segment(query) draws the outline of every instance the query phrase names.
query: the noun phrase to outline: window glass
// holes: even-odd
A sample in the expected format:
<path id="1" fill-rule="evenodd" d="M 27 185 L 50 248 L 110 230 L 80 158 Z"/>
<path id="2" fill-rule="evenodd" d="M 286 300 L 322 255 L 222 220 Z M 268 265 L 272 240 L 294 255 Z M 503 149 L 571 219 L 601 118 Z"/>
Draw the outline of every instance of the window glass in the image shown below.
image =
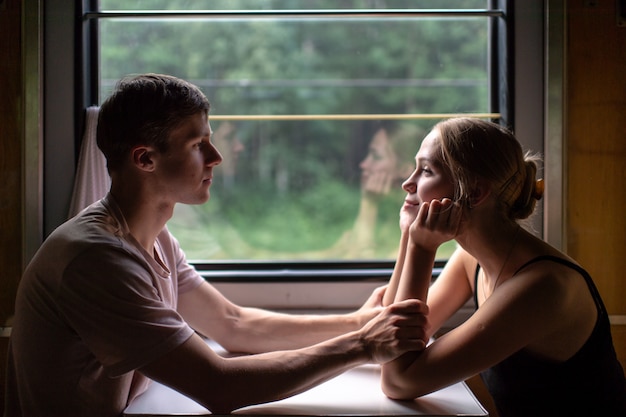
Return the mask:
<path id="1" fill-rule="evenodd" d="M 430 7 L 442 11 L 452 8 L 484 9 L 486 1 L 187 1 L 154 1 L 102 0 L 98 16 L 99 58 L 99 96 L 105 99 L 118 79 L 127 74 L 157 72 L 178 76 L 199 85 L 211 102 L 210 122 L 214 141 L 225 161 L 216 169 L 209 202 L 201 206 L 178 206 L 168 225 L 190 259 L 223 261 L 240 260 L 278 261 L 393 260 L 399 238 L 398 213 L 405 194 L 400 185 L 414 167 L 414 157 L 425 134 L 441 118 L 457 114 L 471 114 L 497 118 L 490 106 L 491 82 L 489 35 L 491 17 L 477 13 L 422 13 Z M 451 242 L 442 247 L 437 257 L 447 259 L 455 245 Z M 181 13 L 191 9 L 199 13 Z"/>

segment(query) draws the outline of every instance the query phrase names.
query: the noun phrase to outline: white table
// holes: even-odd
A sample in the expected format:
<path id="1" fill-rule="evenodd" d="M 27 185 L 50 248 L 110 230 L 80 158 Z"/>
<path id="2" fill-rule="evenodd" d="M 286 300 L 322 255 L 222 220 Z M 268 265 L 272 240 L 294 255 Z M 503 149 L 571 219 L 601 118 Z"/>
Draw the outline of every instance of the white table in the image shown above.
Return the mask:
<path id="1" fill-rule="evenodd" d="M 459 383 L 412 401 L 395 401 L 388 398 L 382 393 L 380 386 L 380 367 L 376 365 L 364 365 L 348 371 L 310 390 L 284 400 L 237 409 L 233 414 L 244 415 L 289 416 L 464 416 L 488 416 L 487 412 L 475 397 L 465 383 Z M 207 409 L 178 392 L 153 381 L 150 388 L 130 404 L 124 412 L 124 416 L 194 416 L 211 414 Z M 219 354 L 224 351 L 210 343 Z"/>

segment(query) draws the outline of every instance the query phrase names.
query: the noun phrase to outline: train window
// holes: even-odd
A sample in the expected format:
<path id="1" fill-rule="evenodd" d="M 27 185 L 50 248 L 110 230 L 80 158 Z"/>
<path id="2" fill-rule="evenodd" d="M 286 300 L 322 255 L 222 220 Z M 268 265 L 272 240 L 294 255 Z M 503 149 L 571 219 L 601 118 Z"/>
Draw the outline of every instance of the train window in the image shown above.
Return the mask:
<path id="1" fill-rule="evenodd" d="M 128 74 L 148 72 L 168 73 L 191 81 L 203 90 L 212 104 L 209 120 L 214 132 L 213 140 L 225 159 L 216 170 L 209 203 L 199 206 L 178 206 L 168 226 L 197 268 L 212 280 L 246 280 L 254 276 L 308 280 L 338 280 L 387 277 L 393 263 L 399 238 L 398 213 L 404 194 L 400 185 L 413 168 L 415 154 L 428 129 L 441 119 L 462 114 L 512 124 L 509 42 L 511 24 L 506 1 L 390 0 L 228 0 L 220 1 L 156 0 L 150 1 L 98 0 L 83 9 L 86 79 L 88 100 L 102 103 L 118 79 Z M 441 247 L 438 264 L 442 264 L 454 248 L 454 241 Z"/>

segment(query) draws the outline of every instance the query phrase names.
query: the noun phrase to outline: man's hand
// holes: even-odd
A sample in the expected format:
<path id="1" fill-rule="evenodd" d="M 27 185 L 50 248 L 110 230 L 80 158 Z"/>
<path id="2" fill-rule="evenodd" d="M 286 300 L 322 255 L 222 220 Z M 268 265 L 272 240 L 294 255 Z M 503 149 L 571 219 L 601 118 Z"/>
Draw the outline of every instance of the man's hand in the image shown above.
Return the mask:
<path id="1" fill-rule="evenodd" d="M 370 353 L 371 361 L 381 364 L 388 362 L 409 351 L 421 351 L 426 347 L 428 330 L 428 306 L 415 298 L 395 303 L 387 307 L 360 330 L 365 348 Z"/>

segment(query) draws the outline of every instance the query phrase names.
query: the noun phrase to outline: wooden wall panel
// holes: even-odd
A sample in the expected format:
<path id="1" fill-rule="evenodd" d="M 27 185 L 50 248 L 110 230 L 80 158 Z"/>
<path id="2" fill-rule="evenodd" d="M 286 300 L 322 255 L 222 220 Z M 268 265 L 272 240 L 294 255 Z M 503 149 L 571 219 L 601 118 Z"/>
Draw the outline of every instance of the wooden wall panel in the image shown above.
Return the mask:
<path id="1" fill-rule="evenodd" d="M 22 198 L 21 194 L 22 184 L 22 153 L 23 133 L 22 104 L 21 27 L 21 10 L 22 0 L 0 0 L 0 205 L 0 263 L 2 270 L 0 277 L 0 327 L 4 326 L 13 313 L 15 293 L 22 270 Z M 0 411 L 4 405 L 4 386 L 6 348 L 8 339 L 0 335 Z"/>
<path id="2" fill-rule="evenodd" d="M 568 1 L 566 99 L 567 197 L 566 205 L 568 253 L 588 268 L 597 284 L 611 315 L 626 315 L 626 222 L 624 213 L 626 203 L 626 27 L 618 27 L 616 21 L 616 2 L 612 0 Z"/>
<path id="3" fill-rule="evenodd" d="M 565 128 L 566 164 L 566 214 L 567 252 L 588 269 L 594 279 L 614 321 L 613 331 L 615 345 L 622 364 L 626 366 L 626 263 L 626 29 L 617 25 L 617 2 L 613 0 L 567 1 L 566 90 L 566 124 Z"/>
<path id="4" fill-rule="evenodd" d="M 618 358 L 625 370 L 626 370 L 626 349 L 624 348 L 626 345 L 626 325 L 618 325 L 616 326 L 612 326 L 612 333 L 614 344 L 618 348 L 617 350 Z"/>
<path id="5" fill-rule="evenodd" d="M 22 120 L 22 109 L 21 32 L 21 0 L 2 0 L 0 4 L 0 90 L 1 97 L 0 102 L 0 262 L 2 269 L 0 276 L 0 326 L 4 325 L 13 312 L 15 291 L 22 271 L 21 257 L 22 253 L 22 198 L 21 194 L 22 184 L 22 145 L 23 139 Z"/>

